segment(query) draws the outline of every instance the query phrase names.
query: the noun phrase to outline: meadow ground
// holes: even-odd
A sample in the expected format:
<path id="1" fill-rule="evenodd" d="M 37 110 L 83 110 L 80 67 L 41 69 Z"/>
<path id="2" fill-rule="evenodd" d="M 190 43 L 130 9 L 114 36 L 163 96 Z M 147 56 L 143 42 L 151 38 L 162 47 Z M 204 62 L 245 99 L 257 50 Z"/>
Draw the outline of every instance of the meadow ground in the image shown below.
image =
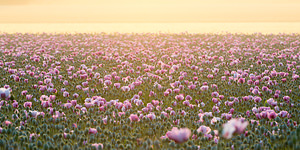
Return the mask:
<path id="1" fill-rule="evenodd" d="M 174 34 L 133 33 L 129 34 L 114 33 L 110 34 L 103 33 L 95 34 L 88 33 L 64 34 L 44 33 L 40 34 L 24 33 L 0 33 L 0 40 L 0 145 L 1 149 L 281 149 L 300 149 L 299 140 L 300 136 L 299 115 L 300 81 L 299 77 L 300 61 L 300 34 L 190 34 L 186 33 Z"/>

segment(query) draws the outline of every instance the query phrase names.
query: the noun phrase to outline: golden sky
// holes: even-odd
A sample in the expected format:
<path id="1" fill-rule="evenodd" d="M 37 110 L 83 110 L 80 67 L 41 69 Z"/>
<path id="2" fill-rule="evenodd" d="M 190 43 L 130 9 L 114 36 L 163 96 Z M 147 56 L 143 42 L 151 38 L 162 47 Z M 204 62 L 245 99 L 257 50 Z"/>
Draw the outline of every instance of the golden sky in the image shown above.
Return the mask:
<path id="1" fill-rule="evenodd" d="M 203 22 L 300 22 L 300 0 L 105 0 L 107 1 L 101 0 L 0 0 L 0 23 L 83 23 L 106 22 L 110 23 L 127 22 L 176 22 L 180 23 Z"/>

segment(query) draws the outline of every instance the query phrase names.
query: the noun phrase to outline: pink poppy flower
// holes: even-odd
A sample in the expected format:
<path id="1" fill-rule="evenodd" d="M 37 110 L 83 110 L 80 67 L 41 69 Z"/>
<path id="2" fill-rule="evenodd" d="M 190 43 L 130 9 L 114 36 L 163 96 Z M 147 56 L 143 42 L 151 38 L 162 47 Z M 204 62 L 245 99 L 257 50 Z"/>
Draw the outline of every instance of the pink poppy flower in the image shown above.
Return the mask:
<path id="1" fill-rule="evenodd" d="M 51 101 L 54 101 L 56 97 L 55 95 L 50 95 L 50 97 L 49 97 Z"/>
<path id="2" fill-rule="evenodd" d="M 152 102 L 151 103 L 155 106 L 159 105 L 159 101 L 157 100 L 152 100 Z"/>
<path id="3" fill-rule="evenodd" d="M 31 113 L 31 116 L 36 118 L 40 113 L 37 111 L 31 111 L 30 109 L 29 113 Z"/>
<path id="4" fill-rule="evenodd" d="M 206 85 L 204 85 L 201 87 L 200 88 L 201 91 L 205 91 L 208 90 L 209 87 Z"/>
<path id="5" fill-rule="evenodd" d="M 154 120 L 156 118 L 155 114 L 151 113 L 146 116 L 151 120 Z"/>
<path id="6" fill-rule="evenodd" d="M 130 87 L 128 86 L 123 86 L 121 89 L 126 92 L 130 91 Z"/>
<path id="7" fill-rule="evenodd" d="M 16 81 L 14 82 L 19 82 L 20 80 L 19 76 L 15 76 L 14 80 Z"/>
<path id="8" fill-rule="evenodd" d="M 167 113 L 163 111 L 160 113 L 162 114 L 166 117 L 168 118 L 169 117 L 168 113 Z"/>
<path id="9" fill-rule="evenodd" d="M 82 86 L 81 85 L 77 85 L 76 88 L 76 89 L 81 90 L 82 88 Z"/>
<path id="10" fill-rule="evenodd" d="M 215 103 L 215 104 L 219 102 L 220 101 L 216 98 L 212 98 L 213 103 Z"/>
<path id="11" fill-rule="evenodd" d="M 65 102 L 64 107 L 68 108 L 68 109 L 72 107 L 72 103 L 66 103 Z"/>
<path id="12" fill-rule="evenodd" d="M 49 97 L 45 95 L 43 95 L 40 97 L 40 101 L 45 101 L 49 100 Z"/>
<path id="13" fill-rule="evenodd" d="M 232 118 L 232 114 L 230 114 L 226 113 L 225 115 L 225 119 L 228 120 L 230 120 Z"/>
<path id="14" fill-rule="evenodd" d="M 245 78 L 239 78 L 238 83 L 242 83 L 241 84 L 245 83 Z"/>
<path id="15" fill-rule="evenodd" d="M 268 113 L 266 111 L 262 111 L 260 114 L 261 117 L 263 118 L 267 118 L 268 117 Z"/>
<path id="16" fill-rule="evenodd" d="M 71 100 L 71 104 L 74 106 L 78 105 L 77 104 L 77 100 Z"/>
<path id="17" fill-rule="evenodd" d="M 69 97 L 69 93 L 65 91 L 64 93 L 63 91 L 63 97 Z"/>
<path id="18" fill-rule="evenodd" d="M 140 121 L 139 117 L 137 115 L 133 114 L 131 114 L 129 118 L 132 122 L 136 122 Z"/>
<path id="19" fill-rule="evenodd" d="M 165 97 L 169 95 L 169 92 L 167 91 L 165 91 L 164 94 Z"/>
<path id="20" fill-rule="evenodd" d="M 262 117 L 260 113 L 256 113 L 255 115 L 257 119 L 262 119 Z"/>
<path id="21" fill-rule="evenodd" d="M 68 81 L 66 80 L 62 83 L 66 86 L 69 85 Z"/>
<path id="22" fill-rule="evenodd" d="M 43 106 L 41 107 L 47 108 L 48 107 L 52 107 L 52 104 L 49 98 L 47 99 L 49 100 L 43 101 L 42 101 L 41 105 Z"/>
<path id="23" fill-rule="evenodd" d="M 176 115 L 176 113 L 173 109 L 170 113 L 170 115 Z"/>
<path id="24" fill-rule="evenodd" d="M 271 119 L 275 119 L 277 117 L 277 113 L 273 111 L 272 112 L 268 112 L 268 117 L 271 121 Z"/>
<path id="25" fill-rule="evenodd" d="M 176 95 L 175 98 L 176 100 L 181 101 L 184 99 L 184 96 L 180 94 L 181 95 Z"/>
<path id="26" fill-rule="evenodd" d="M 5 99 L 9 98 L 10 96 L 10 89 L 6 88 L 0 88 L 0 98 Z"/>
<path id="27" fill-rule="evenodd" d="M 89 134 L 96 134 L 97 133 L 97 129 L 93 128 L 90 128 L 89 130 Z"/>
<path id="28" fill-rule="evenodd" d="M 281 79 L 284 84 L 287 80 L 286 78 L 282 78 L 284 79 Z"/>
<path id="29" fill-rule="evenodd" d="M 25 96 L 27 94 L 27 90 L 25 90 L 21 92 L 21 95 Z"/>
<path id="30" fill-rule="evenodd" d="M 210 74 L 206 76 L 208 77 L 206 78 L 212 79 L 215 77 L 211 74 Z"/>
<path id="31" fill-rule="evenodd" d="M 211 132 L 211 131 L 210 127 L 208 127 L 203 125 L 201 126 L 197 129 L 198 134 L 199 133 L 202 132 L 203 134 L 207 134 Z"/>
<path id="32" fill-rule="evenodd" d="M 224 95 L 219 95 L 219 99 L 222 100 L 224 99 Z"/>
<path id="33" fill-rule="evenodd" d="M 284 96 L 283 99 L 285 102 L 289 103 L 290 101 L 290 97 L 288 96 Z"/>
<path id="34" fill-rule="evenodd" d="M 280 111 L 278 115 L 283 118 L 287 117 L 289 113 L 286 111 Z"/>
<path id="35" fill-rule="evenodd" d="M 172 130 L 167 132 L 166 135 L 169 139 L 175 141 L 177 143 L 183 143 L 189 140 L 189 139 L 191 135 L 191 130 L 187 128 L 183 128 L 179 129 L 175 127 L 173 127 Z"/>
<path id="36" fill-rule="evenodd" d="M 105 107 L 104 106 L 100 106 L 102 107 L 99 107 L 100 112 L 101 111 L 105 111 Z"/>
<path id="37" fill-rule="evenodd" d="M 190 104 L 188 100 L 187 100 L 183 102 L 183 105 L 188 106 L 190 105 L 188 104 Z"/>
<path id="38" fill-rule="evenodd" d="M 74 92 L 73 96 L 75 99 L 79 97 L 79 94 L 75 93 Z"/>
<path id="39" fill-rule="evenodd" d="M 115 86 L 118 90 L 120 88 L 121 84 L 119 83 L 114 83 L 114 88 Z"/>
<path id="40" fill-rule="evenodd" d="M 33 96 L 34 95 L 26 95 L 26 100 L 31 100 Z"/>
<path id="41" fill-rule="evenodd" d="M 181 89 L 177 88 L 172 91 L 175 91 L 173 92 L 177 94 L 181 91 L 179 90 Z"/>
<path id="42" fill-rule="evenodd" d="M 138 94 L 140 96 L 142 96 L 143 92 L 141 91 L 139 91 Z"/>
<path id="43" fill-rule="evenodd" d="M 24 107 L 31 107 L 32 106 L 32 102 L 25 102 L 24 105 Z"/>
<path id="44" fill-rule="evenodd" d="M 189 101 L 190 100 L 192 100 L 192 97 L 189 95 L 187 95 L 185 99 Z"/>
<path id="45" fill-rule="evenodd" d="M 106 86 L 110 86 L 112 84 L 111 80 L 105 80 L 104 83 Z"/>
<path id="46" fill-rule="evenodd" d="M 14 101 L 16 102 L 13 102 L 12 106 L 15 108 L 18 108 L 18 102 Z"/>
<path id="47" fill-rule="evenodd" d="M 13 123 L 7 120 L 3 122 L 5 126 L 6 125 L 7 126 L 12 124 Z"/>
<path id="48" fill-rule="evenodd" d="M 177 120 L 173 120 L 174 125 L 179 125 L 180 121 L 179 119 L 175 119 Z"/>
<path id="49" fill-rule="evenodd" d="M 243 121 L 240 119 L 231 119 L 231 120 L 227 122 L 227 123 L 223 125 L 223 137 L 228 139 L 232 137 L 233 133 L 235 133 L 239 134 L 243 133 L 246 128 L 248 124 L 248 122 L 247 121 Z"/>
<path id="50" fill-rule="evenodd" d="M 84 104 L 86 108 L 90 108 L 91 107 L 95 105 L 92 103 L 84 103 Z"/>
<path id="51" fill-rule="evenodd" d="M 256 96 L 254 99 L 254 102 L 257 103 L 258 103 L 262 101 L 261 97 Z"/>
<path id="52" fill-rule="evenodd" d="M 267 103 L 272 106 L 276 106 L 277 105 L 277 101 L 276 101 L 272 98 L 271 98 L 267 100 Z"/>

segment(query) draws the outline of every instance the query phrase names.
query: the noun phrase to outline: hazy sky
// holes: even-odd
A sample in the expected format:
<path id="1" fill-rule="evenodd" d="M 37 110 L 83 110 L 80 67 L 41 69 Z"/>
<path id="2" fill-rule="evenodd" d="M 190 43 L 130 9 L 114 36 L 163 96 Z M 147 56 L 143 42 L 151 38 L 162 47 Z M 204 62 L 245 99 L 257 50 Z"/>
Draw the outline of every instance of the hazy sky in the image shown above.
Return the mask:
<path id="1" fill-rule="evenodd" d="M 79 23 L 102 22 L 300 22 L 300 0 L 105 0 L 107 1 L 101 0 L 0 0 L 0 23 L 70 23 L 74 22 Z"/>

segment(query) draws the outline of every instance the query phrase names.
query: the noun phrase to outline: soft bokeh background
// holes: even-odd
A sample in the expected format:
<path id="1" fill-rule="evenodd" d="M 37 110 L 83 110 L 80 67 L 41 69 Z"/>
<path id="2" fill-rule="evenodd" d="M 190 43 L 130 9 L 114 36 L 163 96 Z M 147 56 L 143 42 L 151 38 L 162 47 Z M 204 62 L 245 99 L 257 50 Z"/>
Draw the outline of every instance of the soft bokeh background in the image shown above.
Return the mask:
<path id="1" fill-rule="evenodd" d="M 68 32 L 97 32 L 101 31 L 108 32 L 155 32 L 159 31 L 166 32 L 218 32 L 222 31 L 237 32 L 263 32 L 267 33 L 278 32 L 299 32 L 300 12 L 300 0 L 106 0 L 108 1 L 100 0 L 0 0 L 0 32 L 28 32 L 55 31 L 59 32 L 63 31 Z"/>

